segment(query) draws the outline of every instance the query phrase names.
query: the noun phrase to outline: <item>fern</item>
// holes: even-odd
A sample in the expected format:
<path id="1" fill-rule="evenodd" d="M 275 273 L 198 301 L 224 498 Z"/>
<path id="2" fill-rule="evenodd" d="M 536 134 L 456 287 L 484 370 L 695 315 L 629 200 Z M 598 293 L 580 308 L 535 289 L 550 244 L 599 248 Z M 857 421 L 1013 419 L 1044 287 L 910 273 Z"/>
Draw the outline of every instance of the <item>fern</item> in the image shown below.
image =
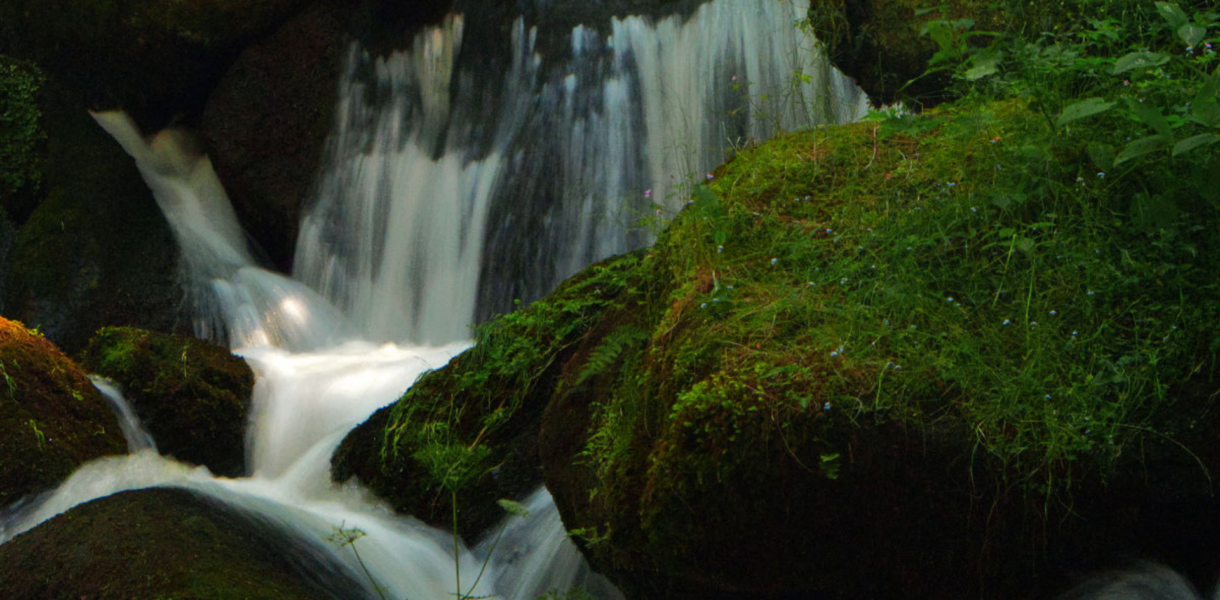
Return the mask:
<path id="1" fill-rule="evenodd" d="M 581 385 L 592 376 L 605 372 L 615 364 L 624 350 L 634 345 L 647 341 L 649 332 L 640 328 L 627 326 L 618 328 L 608 336 L 594 349 L 589 358 L 582 367 L 572 387 L 577 387 Z"/>

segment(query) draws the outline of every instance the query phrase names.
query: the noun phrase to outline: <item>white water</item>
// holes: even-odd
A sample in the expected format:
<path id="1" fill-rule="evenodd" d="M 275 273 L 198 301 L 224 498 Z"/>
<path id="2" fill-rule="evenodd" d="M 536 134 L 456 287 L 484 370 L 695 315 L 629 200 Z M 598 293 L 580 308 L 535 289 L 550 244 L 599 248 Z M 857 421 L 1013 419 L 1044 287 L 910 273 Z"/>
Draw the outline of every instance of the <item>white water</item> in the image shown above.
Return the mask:
<path id="1" fill-rule="evenodd" d="M 130 453 L 137 453 L 144 450 L 151 450 L 156 451 L 156 445 L 152 437 L 143 427 L 129 402 L 114 382 L 99 376 L 90 376 L 91 382 L 107 400 L 119 421 L 120 428 L 124 435 Z"/>
<path id="2" fill-rule="evenodd" d="M 862 115 L 864 96 L 811 48 L 816 42 L 793 25 L 807 2 L 717 0 L 705 4 L 687 18 L 615 18 L 603 33 L 581 25 L 571 30 L 568 47 L 540 49 L 537 32 L 518 18 L 502 48 L 494 41 L 469 39 L 467 18 L 457 15 L 417 36 L 412 49 L 374 60 L 354 47 L 341 85 L 340 102 L 317 197 L 303 223 L 295 261 L 295 275 L 349 314 L 365 339 L 443 342 L 463 338 L 475 316 L 509 308 L 514 297 L 533 301 L 585 265 L 651 242 L 649 231 L 633 226 L 657 205 L 668 215 L 681 207 L 680 188 L 724 160 L 728 148 L 768 137 L 777 130 L 850 120 Z"/>
<path id="3" fill-rule="evenodd" d="M 583 26 L 571 30 L 570 46 L 549 59 L 521 20 L 513 26 L 504 72 L 482 73 L 460 61 L 466 21 L 459 16 L 421 34 L 411 50 L 375 62 L 353 49 L 318 200 L 303 224 L 296 265 L 304 284 L 258 267 L 207 158 L 190 151 L 187 138 L 171 132 L 145 140 L 121 112 L 95 116 L 132 156 L 178 237 L 199 336 L 226 342 L 248 360 L 258 377 L 247 442 L 250 478 L 229 480 L 162 458 L 150 449 L 86 464 L 46 499 L 0 527 L 0 543 L 77 504 L 124 490 L 158 486 L 184 486 L 273 518 L 299 536 L 322 543 L 339 527 L 357 527 L 368 534 L 355 545 L 376 580 L 393 598 L 449 599 L 454 591 L 452 541 L 446 534 L 393 514 L 357 487 L 336 488 L 329 480 L 329 457 L 345 433 L 380 407 L 395 401 L 424 369 L 440 367 L 463 348 L 481 296 L 536 297 L 593 260 L 647 243 L 650 236 L 630 225 L 656 203 L 672 214 L 681 201 L 668 193 L 723 160 L 725 148 L 787 128 L 856 117 L 862 97 L 818 58 L 796 50 L 813 42 L 791 27 L 802 2 L 714 0 L 686 19 L 617 18 L 601 33 Z M 528 599 L 548 590 L 580 584 L 606 598 L 618 593 L 587 568 L 567 536 L 549 495 L 542 491 L 527 501 L 532 517 L 510 524 L 474 594 Z M 459 551 L 464 588 L 471 584 L 489 547 Z M 334 548 L 360 578 L 351 548 Z M 789 85 L 793 71 L 811 75 L 811 81 Z M 439 343 L 435 346 L 400 346 L 385 342 Z"/>

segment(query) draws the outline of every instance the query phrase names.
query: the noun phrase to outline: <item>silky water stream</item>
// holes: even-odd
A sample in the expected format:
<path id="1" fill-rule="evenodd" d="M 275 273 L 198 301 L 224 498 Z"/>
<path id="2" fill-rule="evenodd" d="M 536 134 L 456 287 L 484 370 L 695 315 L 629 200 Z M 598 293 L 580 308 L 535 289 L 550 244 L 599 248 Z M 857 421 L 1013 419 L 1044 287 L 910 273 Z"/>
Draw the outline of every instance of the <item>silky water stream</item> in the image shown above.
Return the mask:
<path id="1" fill-rule="evenodd" d="M 328 553 L 362 579 L 364 567 L 388 598 L 447 599 L 454 596 L 455 560 L 450 535 L 393 513 L 355 484 L 336 486 L 329 479 L 329 456 L 351 428 L 400 396 L 423 371 L 440 367 L 468 346 L 468 325 L 521 299 L 533 300 L 587 263 L 650 243 L 649 232 L 631 227 L 631 220 L 645 214 L 671 214 L 682 206 L 675 187 L 722 162 L 728 147 L 787 129 L 859 117 L 864 96 L 811 51 L 813 40 L 792 26 L 807 5 L 801 2 L 714 0 L 679 18 L 614 18 L 603 28 L 576 26 L 563 34 L 563 47 L 543 49 L 536 29 L 517 18 L 497 54 L 507 57 L 501 73 L 490 74 L 476 64 L 490 51 L 465 48 L 466 17 L 456 15 L 418 35 L 412 48 L 377 60 L 354 47 L 340 88 L 337 116 L 315 198 L 302 225 L 294 279 L 261 268 L 252 257 L 227 197 L 207 158 L 190 153 L 183 134 L 168 131 L 146 139 L 123 113 L 96 114 L 97 121 L 131 154 L 175 233 L 183 258 L 181 279 L 199 336 L 227 344 L 250 364 L 257 376 L 247 438 L 247 477 L 228 480 L 160 456 L 128 411 L 124 428 L 133 453 L 87 463 L 56 490 L 0 525 L 0 543 L 83 502 L 126 490 L 160 486 L 186 487 L 276 522 L 319 553 Z M 583 587 L 602 599 L 619 597 L 616 590 L 587 567 L 567 535 L 545 488 L 524 501 L 531 516 L 512 520 L 494 551 L 487 542 L 458 552 L 464 594 L 489 562 L 472 595 L 530 600 L 547 591 Z M 339 529 L 361 529 L 359 565 L 351 551 L 326 541 Z M 105 394 L 122 407 L 119 391 L 98 380 Z"/>

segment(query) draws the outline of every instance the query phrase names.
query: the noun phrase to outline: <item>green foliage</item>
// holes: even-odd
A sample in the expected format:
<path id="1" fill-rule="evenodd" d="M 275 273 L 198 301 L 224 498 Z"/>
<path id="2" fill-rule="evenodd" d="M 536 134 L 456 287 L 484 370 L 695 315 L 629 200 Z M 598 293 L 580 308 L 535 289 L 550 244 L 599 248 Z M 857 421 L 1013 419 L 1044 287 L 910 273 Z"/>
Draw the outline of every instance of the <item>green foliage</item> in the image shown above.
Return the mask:
<path id="1" fill-rule="evenodd" d="M 40 181 L 40 161 L 37 148 L 46 136 L 39 126 L 41 113 L 36 101 L 36 95 L 44 80 L 43 74 L 31 65 L 12 62 L 0 55 L 0 199 L 22 188 L 36 189 Z"/>

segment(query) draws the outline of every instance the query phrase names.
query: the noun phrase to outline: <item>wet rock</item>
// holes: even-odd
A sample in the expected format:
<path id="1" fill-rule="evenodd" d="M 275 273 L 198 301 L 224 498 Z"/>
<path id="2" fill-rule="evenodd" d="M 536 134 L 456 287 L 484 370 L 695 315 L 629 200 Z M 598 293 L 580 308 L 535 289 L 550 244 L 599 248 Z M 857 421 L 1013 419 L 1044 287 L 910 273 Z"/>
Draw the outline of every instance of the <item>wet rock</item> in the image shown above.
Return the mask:
<path id="1" fill-rule="evenodd" d="M 162 334 L 132 328 L 108 327 L 98 331 L 81 354 L 80 361 L 84 367 L 119 384 L 160 451 L 181 461 L 207 466 L 214 474 L 233 477 L 245 474 L 244 437 L 255 377 L 246 362 L 223 348 L 192 338 Z"/>
<path id="2" fill-rule="evenodd" d="M 185 600 L 207 600 L 219 598 L 256 598 L 270 600 L 363 600 L 369 597 L 362 582 L 315 544 L 291 536 L 282 525 L 185 489 L 153 489 L 124 492 L 83 504 L 52 519 L 0 546 L 0 576 L 7 598 L 26 600 L 46 598 L 88 598 L 102 600 L 173 598 Z"/>
<path id="3" fill-rule="evenodd" d="M 0 455 L 5 457 L 0 463 L 0 506 L 10 504 L 26 496 L 55 486 L 83 463 L 98 457 L 126 452 L 126 443 L 112 411 L 81 369 L 42 335 L 28 330 L 19 323 L 0 318 Z"/>

